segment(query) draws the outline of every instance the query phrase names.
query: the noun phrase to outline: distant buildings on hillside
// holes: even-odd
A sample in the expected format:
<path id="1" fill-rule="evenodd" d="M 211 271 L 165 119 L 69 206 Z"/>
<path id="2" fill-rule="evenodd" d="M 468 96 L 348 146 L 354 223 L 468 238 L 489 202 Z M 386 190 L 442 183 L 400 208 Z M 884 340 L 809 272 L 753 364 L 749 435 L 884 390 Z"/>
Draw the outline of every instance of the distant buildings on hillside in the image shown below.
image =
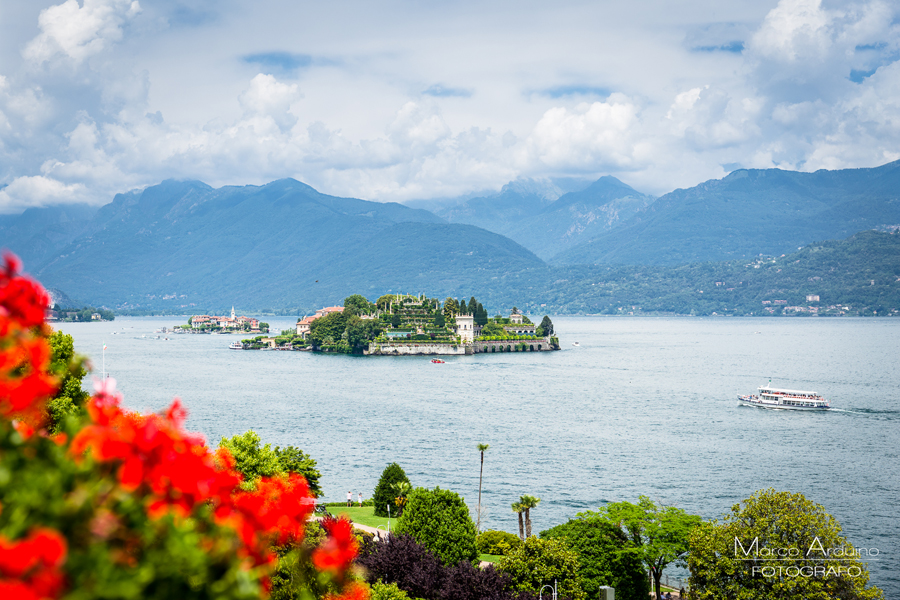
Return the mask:
<path id="1" fill-rule="evenodd" d="M 191 316 L 190 323 L 192 329 L 198 330 L 206 328 L 219 328 L 227 330 L 248 330 L 251 332 L 260 332 L 260 323 L 258 319 L 245 316 L 236 316 L 233 306 L 230 316 L 196 315 Z"/>

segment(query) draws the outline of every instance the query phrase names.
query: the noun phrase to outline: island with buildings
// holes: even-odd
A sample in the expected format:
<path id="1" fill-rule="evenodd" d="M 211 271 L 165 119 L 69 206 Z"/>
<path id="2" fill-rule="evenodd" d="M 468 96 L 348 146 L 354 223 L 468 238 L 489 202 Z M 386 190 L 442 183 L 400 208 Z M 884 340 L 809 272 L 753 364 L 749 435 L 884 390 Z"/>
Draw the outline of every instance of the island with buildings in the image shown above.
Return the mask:
<path id="1" fill-rule="evenodd" d="M 301 348 L 316 351 L 373 355 L 463 355 L 489 353 L 550 351 L 559 349 L 559 342 L 554 334 L 552 322 L 546 315 L 538 326 L 514 307 L 508 316 L 497 315 L 491 318 L 481 304 L 473 296 L 469 301 L 447 298 L 444 302 L 424 295 L 388 294 L 372 303 L 358 294 L 345 298 L 344 305 L 323 308 L 298 320 L 293 336 L 283 333 L 269 342 L 272 347 L 282 347 L 288 343 L 295 349 Z M 270 340 L 258 339 L 256 345 Z"/>
<path id="2" fill-rule="evenodd" d="M 268 333 L 269 325 L 253 317 L 241 316 L 236 316 L 234 307 L 232 307 L 230 316 L 196 315 L 190 317 L 187 325 L 181 325 L 182 332 L 197 333 Z"/>

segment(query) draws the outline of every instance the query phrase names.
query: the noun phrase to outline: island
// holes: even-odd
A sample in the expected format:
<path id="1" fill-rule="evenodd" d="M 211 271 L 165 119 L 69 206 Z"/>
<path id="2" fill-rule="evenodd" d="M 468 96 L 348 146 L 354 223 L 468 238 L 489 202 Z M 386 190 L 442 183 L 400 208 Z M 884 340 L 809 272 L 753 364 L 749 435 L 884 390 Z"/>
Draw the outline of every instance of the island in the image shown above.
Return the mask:
<path id="1" fill-rule="evenodd" d="M 514 306 L 508 317 L 500 315 L 489 317 L 482 304 L 472 296 L 469 301 L 447 298 L 444 302 L 424 295 L 386 294 L 372 304 L 363 296 L 356 294 L 345 299 L 344 305 L 323 308 L 298 320 L 295 332 L 284 332 L 272 341 L 274 346 L 290 343 L 292 347 L 321 352 L 372 355 L 464 355 L 488 353 L 553 351 L 560 349 L 559 340 L 554 334 L 552 321 L 546 315 L 537 326 Z"/>

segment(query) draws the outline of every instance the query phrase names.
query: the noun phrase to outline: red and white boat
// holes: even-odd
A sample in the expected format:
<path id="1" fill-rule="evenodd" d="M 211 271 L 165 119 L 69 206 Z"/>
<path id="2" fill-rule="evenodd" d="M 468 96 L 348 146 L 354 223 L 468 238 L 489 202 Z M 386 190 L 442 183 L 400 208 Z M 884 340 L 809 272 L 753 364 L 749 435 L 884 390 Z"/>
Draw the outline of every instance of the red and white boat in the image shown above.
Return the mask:
<path id="1" fill-rule="evenodd" d="M 445 362 L 444 360 L 438 359 L 432 359 L 431 362 L 437 364 L 444 364 Z"/>

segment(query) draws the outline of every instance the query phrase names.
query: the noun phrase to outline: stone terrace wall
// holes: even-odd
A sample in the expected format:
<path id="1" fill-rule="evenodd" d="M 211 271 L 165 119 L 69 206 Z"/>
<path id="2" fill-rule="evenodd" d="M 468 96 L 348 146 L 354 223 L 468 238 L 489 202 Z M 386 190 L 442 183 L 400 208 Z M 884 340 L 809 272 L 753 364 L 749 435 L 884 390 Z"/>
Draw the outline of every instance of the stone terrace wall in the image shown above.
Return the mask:
<path id="1" fill-rule="evenodd" d="M 510 340 L 506 341 L 474 341 L 474 353 L 509 352 L 521 351 L 516 348 L 518 344 L 524 343 L 528 346 L 525 351 L 548 351 L 553 350 L 548 339 L 544 338 L 545 339 L 514 341 Z"/>
<path id="2" fill-rule="evenodd" d="M 381 343 L 371 342 L 368 350 L 363 353 L 369 355 L 459 355 L 472 354 L 472 346 L 459 344 L 455 345 L 449 344 L 433 344 L 426 341 L 409 341 L 407 342 L 387 342 Z"/>

